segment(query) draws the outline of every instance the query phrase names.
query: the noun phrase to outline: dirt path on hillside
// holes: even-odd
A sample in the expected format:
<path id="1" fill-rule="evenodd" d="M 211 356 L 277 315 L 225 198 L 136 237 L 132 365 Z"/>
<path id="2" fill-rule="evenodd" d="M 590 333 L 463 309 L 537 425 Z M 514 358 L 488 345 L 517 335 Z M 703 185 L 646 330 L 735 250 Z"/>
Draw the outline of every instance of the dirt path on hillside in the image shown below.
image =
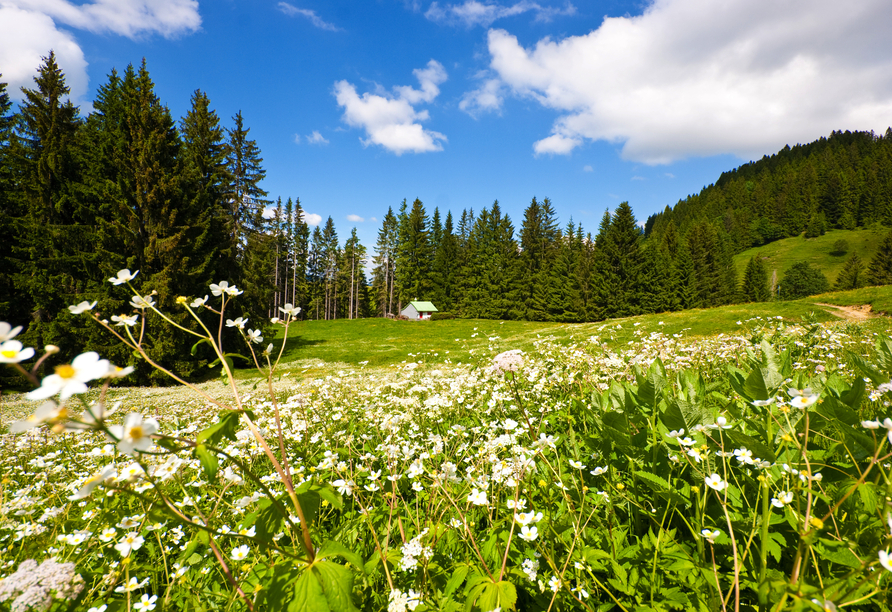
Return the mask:
<path id="1" fill-rule="evenodd" d="M 833 315 L 845 319 L 855 321 L 862 321 L 882 316 L 872 312 L 872 307 L 868 304 L 857 306 L 842 306 L 824 303 L 815 303 L 815 305 L 831 309 L 828 312 Z"/>

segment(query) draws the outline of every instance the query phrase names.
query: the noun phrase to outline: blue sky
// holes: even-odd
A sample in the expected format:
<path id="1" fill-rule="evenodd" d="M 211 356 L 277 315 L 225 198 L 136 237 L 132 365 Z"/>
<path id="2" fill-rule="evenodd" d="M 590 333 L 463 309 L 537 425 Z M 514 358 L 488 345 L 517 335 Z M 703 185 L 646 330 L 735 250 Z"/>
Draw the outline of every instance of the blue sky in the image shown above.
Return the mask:
<path id="1" fill-rule="evenodd" d="M 270 197 L 299 197 L 312 222 L 332 216 L 343 241 L 354 226 L 370 248 L 387 207 L 418 197 L 432 210 L 482 209 L 497 199 L 519 228 L 523 210 L 533 196 L 552 199 L 562 225 L 572 218 L 594 233 L 604 211 L 627 199 L 640 220 L 717 179 L 721 172 L 784 147 L 828 135 L 833 129 L 886 129 L 892 122 L 892 6 L 887 0 L 831 0 L 665 0 L 630 2 L 615 0 L 454 0 L 280 1 L 194 0 L 0 0 L 0 71 L 14 93 L 30 83 L 41 56 L 55 48 L 76 98 L 86 108 L 110 70 L 146 59 L 158 93 L 176 118 L 186 113 L 193 89 L 203 89 L 226 126 L 240 109 L 263 154 Z"/>

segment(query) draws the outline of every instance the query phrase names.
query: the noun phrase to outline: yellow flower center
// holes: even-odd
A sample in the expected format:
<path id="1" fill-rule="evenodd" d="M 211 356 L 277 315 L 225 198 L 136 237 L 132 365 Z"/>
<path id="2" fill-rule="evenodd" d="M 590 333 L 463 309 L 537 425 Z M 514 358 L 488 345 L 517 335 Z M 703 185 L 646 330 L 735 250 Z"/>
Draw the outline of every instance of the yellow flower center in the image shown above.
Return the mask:
<path id="1" fill-rule="evenodd" d="M 1 355 L 5 358 L 10 358 L 10 359 L 16 356 L 17 352 L 18 351 L 10 350 L 3 350 L 5 351 L 0 351 L 0 355 Z"/>
<path id="2" fill-rule="evenodd" d="M 55 373 L 62 378 L 67 379 L 73 378 L 77 372 L 71 365 L 67 365 L 55 366 Z"/>
<path id="3" fill-rule="evenodd" d="M 128 433 L 130 438 L 136 440 L 141 439 L 145 435 L 142 427 L 138 425 L 130 428 Z"/>

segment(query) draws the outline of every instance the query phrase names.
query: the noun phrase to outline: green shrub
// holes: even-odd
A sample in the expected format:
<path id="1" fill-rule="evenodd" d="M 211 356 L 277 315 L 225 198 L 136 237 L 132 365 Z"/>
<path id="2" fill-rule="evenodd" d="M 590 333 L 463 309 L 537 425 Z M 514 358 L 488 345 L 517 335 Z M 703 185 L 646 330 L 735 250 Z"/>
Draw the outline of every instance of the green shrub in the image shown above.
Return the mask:
<path id="1" fill-rule="evenodd" d="M 445 312 L 436 312 L 431 314 L 431 321 L 442 320 L 452 320 L 457 317 L 453 313 Z"/>

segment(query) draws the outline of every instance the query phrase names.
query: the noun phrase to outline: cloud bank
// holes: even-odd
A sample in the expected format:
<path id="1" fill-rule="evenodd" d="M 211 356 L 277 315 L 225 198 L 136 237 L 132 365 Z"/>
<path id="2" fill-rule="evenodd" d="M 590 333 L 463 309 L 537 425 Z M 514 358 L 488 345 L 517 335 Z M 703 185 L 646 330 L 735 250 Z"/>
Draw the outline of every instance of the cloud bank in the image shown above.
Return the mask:
<path id="1" fill-rule="evenodd" d="M 442 65 L 434 60 L 430 60 L 425 68 L 412 71 L 420 83 L 420 89 L 404 86 L 393 87 L 394 94 L 379 94 L 365 93 L 360 96 L 352 84 L 344 80 L 335 83 L 334 92 L 338 105 L 344 109 L 343 119 L 349 126 L 365 129 L 367 139 L 361 139 L 364 146 L 376 144 L 398 155 L 408 152 L 418 153 L 442 150 L 442 143 L 447 140 L 446 135 L 424 128 L 420 123 L 430 118 L 427 110 L 416 110 L 415 105 L 432 102 L 439 94 L 439 84 L 447 80 L 447 74 Z"/>
<path id="2" fill-rule="evenodd" d="M 83 52 L 71 32 L 61 26 L 97 33 L 109 33 L 134 39 L 156 33 L 168 38 L 199 30 L 201 23 L 197 0 L 97 0 L 91 3 L 76 4 L 67 0 L 0 0 L 0 68 L 5 82 L 9 83 L 9 94 L 16 99 L 22 99 L 20 88 L 33 86 L 33 79 L 44 55 L 54 50 L 59 64 L 65 73 L 72 99 L 78 99 L 86 94 L 88 85 L 87 64 Z"/>
<path id="3" fill-rule="evenodd" d="M 544 38 L 531 48 L 524 48 L 514 36 L 500 28 L 488 31 L 491 77 L 480 88 L 465 95 L 460 106 L 471 114 L 500 110 L 507 94 L 533 99 L 558 114 L 551 133 L 532 145 L 536 154 L 567 154 L 587 141 L 598 140 L 623 143 L 623 158 L 655 165 L 688 157 L 731 153 L 749 159 L 798 142 L 808 142 L 835 129 L 884 130 L 892 121 L 892 4 L 885 0 L 862 0 L 857 3 L 842 3 L 835 0 L 724 0 L 654 0 L 640 17 L 606 18 L 599 28 L 587 34 L 556 40 Z"/>

